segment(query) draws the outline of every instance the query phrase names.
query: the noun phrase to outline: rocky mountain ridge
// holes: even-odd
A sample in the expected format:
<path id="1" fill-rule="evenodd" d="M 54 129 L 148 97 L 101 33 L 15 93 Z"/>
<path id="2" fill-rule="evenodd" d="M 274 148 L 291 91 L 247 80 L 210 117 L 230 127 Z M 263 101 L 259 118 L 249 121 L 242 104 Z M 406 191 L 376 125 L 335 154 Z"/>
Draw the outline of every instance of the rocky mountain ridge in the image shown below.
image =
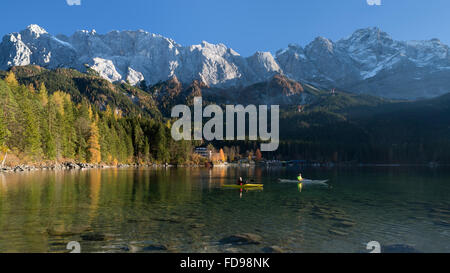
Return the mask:
<path id="1" fill-rule="evenodd" d="M 386 33 L 377 28 L 360 29 L 348 37 L 335 42 L 323 37 L 319 37 L 305 47 L 293 44 L 273 55 L 269 52 L 258 52 L 249 57 L 244 57 L 225 45 L 203 42 L 199 45 L 183 46 L 168 38 L 141 30 L 135 31 L 113 31 L 106 34 L 99 34 L 94 31 L 78 31 L 71 36 L 59 35 L 53 36 L 38 25 L 31 25 L 21 32 L 5 35 L 0 45 L 0 69 L 6 70 L 10 67 L 34 64 L 50 69 L 59 68 L 72 68 L 82 71 L 91 68 L 110 81 L 128 81 L 132 86 L 143 81 L 149 86 L 176 77 L 180 82 L 189 84 L 196 80 L 214 88 L 243 88 L 262 82 L 271 81 L 275 75 L 282 75 L 301 83 L 309 83 L 327 89 L 335 88 L 356 93 L 363 93 L 390 98 L 415 99 L 439 96 L 450 91 L 450 62 L 449 47 L 436 39 L 425 41 L 395 41 Z"/>

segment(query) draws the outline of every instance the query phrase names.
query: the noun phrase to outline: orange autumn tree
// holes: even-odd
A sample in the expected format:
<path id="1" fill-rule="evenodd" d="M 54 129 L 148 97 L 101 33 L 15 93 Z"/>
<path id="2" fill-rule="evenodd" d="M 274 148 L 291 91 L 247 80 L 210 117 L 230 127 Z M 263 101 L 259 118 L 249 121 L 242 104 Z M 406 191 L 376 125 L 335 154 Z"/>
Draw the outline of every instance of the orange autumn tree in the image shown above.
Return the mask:
<path id="1" fill-rule="evenodd" d="M 262 159 L 262 154 L 260 150 L 261 149 L 257 149 L 256 153 L 255 157 L 256 155 L 256 160 L 259 161 L 263 160 Z"/>
<path id="2" fill-rule="evenodd" d="M 90 126 L 90 136 L 87 143 L 88 147 L 88 162 L 90 163 L 97 164 L 101 162 L 101 148 L 99 142 L 99 133 L 98 128 L 95 121 Z"/>
<path id="3" fill-rule="evenodd" d="M 226 159 L 223 149 L 220 149 L 219 153 L 220 155 L 220 160 L 223 162 L 227 161 L 226 160 Z"/>

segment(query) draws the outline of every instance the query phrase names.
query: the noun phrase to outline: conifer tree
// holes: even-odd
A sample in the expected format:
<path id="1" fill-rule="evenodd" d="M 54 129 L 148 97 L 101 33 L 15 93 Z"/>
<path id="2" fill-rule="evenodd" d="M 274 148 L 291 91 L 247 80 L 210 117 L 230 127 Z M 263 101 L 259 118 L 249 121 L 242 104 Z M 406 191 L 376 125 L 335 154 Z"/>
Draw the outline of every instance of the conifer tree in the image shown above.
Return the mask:
<path id="1" fill-rule="evenodd" d="M 69 94 L 64 95 L 64 102 L 63 109 L 64 107 L 64 112 L 63 125 L 62 123 L 64 133 L 63 134 L 65 138 L 63 142 L 63 154 L 65 158 L 72 158 L 75 156 L 76 144 L 77 135 L 76 137 L 76 131 L 73 125 L 75 121 L 74 107 Z"/>
<path id="2" fill-rule="evenodd" d="M 19 112 L 19 107 L 15 99 L 12 91 L 5 81 L 0 80 L 0 108 L 3 114 L 0 117 L 6 129 L 10 131 L 9 132 L 13 139 L 14 139 L 19 135 L 14 133 L 17 131 L 16 123 L 17 124 L 16 118 Z"/>
<path id="3" fill-rule="evenodd" d="M 155 150 L 156 158 L 160 163 L 166 163 L 168 162 L 170 157 L 167 148 L 167 143 L 166 132 L 165 130 L 166 126 L 162 124 L 159 124 L 157 128 L 157 132 L 155 138 L 156 145 L 155 146 L 156 152 Z"/>
<path id="4" fill-rule="evenodd" d="M 146 163 L 150 162 L 150 147 L 149 142 L 147 138 L 145 138 L 144 149 L 144 159 Z"/>
<path id="5" fill-rule="evenodd" d="M 139 123 L 136 123 L 134 127 L 134 150 L 136 158 L 139 161 L 143 158 L 145 153 L 144 152 L 145 145 L 144 134 L 141 127 L 140 127 Z"/>
<path id="6" fill-rule="evenodd" d="M 24 129 L 25 152 L 33 156 L 37 156 L 41 154 L 42 150 L 41 149 L 41 138 L 39 125 L 37 117 L 33 111 L 33 107 L 31 102 L 25 102 L 24 112 L 25 122 L 24 126 L 25 130 Z"/>
<path id="7" fill-rule="evenodd" d="M 4 146 L 5 148 L 6 141 L 9 135 L 9 132 L 5 123 L 4 120 L 3 110 L 0 107 L 0 150 L 3 150 Z"/>

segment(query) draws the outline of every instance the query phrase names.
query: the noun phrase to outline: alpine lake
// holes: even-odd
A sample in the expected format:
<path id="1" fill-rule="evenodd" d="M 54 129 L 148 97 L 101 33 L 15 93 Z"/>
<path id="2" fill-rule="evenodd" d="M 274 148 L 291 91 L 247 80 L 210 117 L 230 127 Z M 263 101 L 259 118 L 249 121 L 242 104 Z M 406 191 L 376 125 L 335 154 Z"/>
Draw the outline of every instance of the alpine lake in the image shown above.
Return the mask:
<path id="1" fill-rule="evenodd" d="M 444 167 L 396 166 L 338 168 L 288 167 L 261 168 L 257 167 L 189 168 L 100 169 L 69 171 L 41 171 L 12 174 L 0 174 L 0 252 L 48 252 L 52 253 L 69 252 L 67 244 L 73 241 L 78 242 L 82 252 L 207 253 L 276 252 L 299 253 L 368 253 L 367 243 L 374 241 L 379 243 L 382 252 L 450 252 L 450 169 Z M 304 186 L 300 192 L 296 183 L 279 183 L 278 178 L 295 179 L 300 171 L 306 179 L 328 180 L 328 186 Z M 239 190 L 222 186 L 235 183 L 239 177 L 251 179 L 252 183 L 264 184 L 263 188 Z"/>

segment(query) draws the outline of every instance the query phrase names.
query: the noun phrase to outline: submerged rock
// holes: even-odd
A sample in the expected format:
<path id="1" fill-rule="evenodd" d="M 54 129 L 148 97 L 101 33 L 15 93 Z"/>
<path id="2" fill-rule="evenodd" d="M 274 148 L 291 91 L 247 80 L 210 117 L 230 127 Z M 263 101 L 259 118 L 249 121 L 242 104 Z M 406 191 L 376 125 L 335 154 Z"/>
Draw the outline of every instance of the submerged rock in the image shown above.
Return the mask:
<path id="1" fill-rule="evenodd" d="M 229 237 L 224 238 L 219 241 L 220 244 L 243 245 L 253 245 L 251 244 L 257 245 L 262 243 L 262 237 L 258 235 L 249 233 L 242 233 L 244 234 L 239 234 L 233 235 Z"/>
<path id="2" fill-rule="evenodd" d="M 60 231 L 52 229 L 48 228 L 50 229 L 47 229 L 47 234 L 51 236 L 67 237 L 72 236 L 79 235 L 79 233 L 70 231 Z"/>
<path id="3" fill-rule="evenodd" d="M 144 247 L 140 246 L 132 245 L 128 245 L 119 249 L 132 253 L 146 252 L 159 251 L 166 251 L 168 250 L 166 246 L 162 245 L 149 245 Z"/>
<path id="4" fill-rule="evenodd" d="M 411 246 L 400 244 L 397 244 L 395 245 L 382 246 L 381 248 L 381 252 L 384 253 L 420 253 L 418 250 Z"/>
<path id="5" fill-rule="evenodd" d="M 194 224 L 190 224 L 190 228 L 197 229 L 204 228 L 205 226 L 204 224 L 198 223 L 192 223 Z"/>
<path id="6" fill-rule="evenodd" d="M 446 227 L 450 227 L 450 221 L 446 221 L 446 220 L 441 219 L 433 222 L 436 226 L 437 225 Z"/>
<path id="7" fill-rule="evenodd" d="M 269 246 L 271 247 L 266 247 L 262 249 L 263 252 L 268 253 L 285 253 L 285 252 L 281 247 L 277 246 Z"/>
<path id="8" fill-rule="evenodd" d="M 81 237 L 84 241 L 105 241 L 109 239 L 110 238 L 106 235 L 101 233 L 85 233 L 87 234 L 82 234 Z"/>
<path id="9" fill-rule="evenodd" d="M 346 228 L 350 228 L 356 225 L 356 223 L 355 222 L 347 221 L 343 221 L 339 222 L 332 225 L 336 227 Z"/>
<path id="10" fill-rule="evenodd" d="M 147 246 L 142 249 L 144 252 L 155 251 L 166 251 L 167 249 L 167 247 L 163 245 L 150 245 L 148 246 Z"/>
<path id="11" fill-rule="evenodd" d="M 182 221 L 177 219 L 178 218 L 151 218 L 151 220 L 162 222 L 175 223 L 182 223 Z"/>
<path id="12" fill-rule="evenodd" d="M 340 215 L 336 215 L 330 218 L 330 219 L 335 221 L 344 222 L 352 222 L 354 221 L 349 218 L 345 216 Z"/>
<path id="13" fill-rule="evenodd" d="M 431 212 L 436 213 L 439 215 L 450 215 L 450 210 L 442 208 L 431 208 Z"/>
<path id="14" fill-rule="evenodd" d="M 327 231 L 331 234 L 341 236 L 346 236 L 350 233 L 347 233 L 347 232 L 335 229 L 330 229 Z"/>
<path id="15" fill-rule="evenodd" d="M 228 253 L 239 253 L 240 252 L 239 249 L 233 248 L 228 248 L 223 252 Z"/>

